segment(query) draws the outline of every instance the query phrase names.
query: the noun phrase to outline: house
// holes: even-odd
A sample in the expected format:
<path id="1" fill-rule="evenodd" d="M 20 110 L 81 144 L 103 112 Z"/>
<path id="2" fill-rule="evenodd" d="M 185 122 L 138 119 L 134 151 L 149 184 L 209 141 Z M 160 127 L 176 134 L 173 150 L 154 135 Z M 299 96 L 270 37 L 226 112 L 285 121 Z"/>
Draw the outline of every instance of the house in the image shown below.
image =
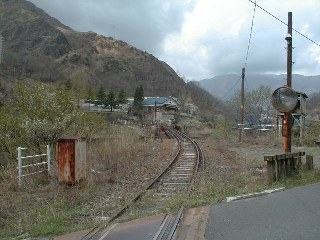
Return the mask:
<path id="1" fill-rule="evenodd" d="M 170 97 L 145 97 L 145 98 L 142 104 L 145 111 L 148 112 L 154 112 L 154 111 L 156 107 L 157 111 L 161 110 L 174 113 L 178 111 L 178 102 L 176 98 Z"/>
<path id="2" fill-rule="evenodd" d="M 175 117 L 175 116 L 179 111 L 179 103 L 177 99 L 173 97 L 169 96 L 170 97 L 145 97 L 142 103 L 142 106 L 144 114 L 145 119 L 151 121 L 156 121 L 164 123 L 172 123 Z M 132 113 L 133 111 L 133 99 L 128 99 L 128 104 L 130 105 L 128 113 Z"/>

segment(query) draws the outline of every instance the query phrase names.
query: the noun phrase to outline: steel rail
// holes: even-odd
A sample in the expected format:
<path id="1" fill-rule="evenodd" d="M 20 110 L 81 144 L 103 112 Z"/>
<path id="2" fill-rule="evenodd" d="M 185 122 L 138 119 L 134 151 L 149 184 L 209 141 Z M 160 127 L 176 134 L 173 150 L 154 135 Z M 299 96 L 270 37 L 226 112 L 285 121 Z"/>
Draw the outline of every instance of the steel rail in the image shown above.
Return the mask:
<path id="1" fill-rule="evenodd" d="M 161 180 L 161 179 L 171 168 L 178 160 L 182 150 L 181 143 L 184 138 L 191 142 L 196 152 L 197 159 L 196 166 L 194 170 L 194 173 L 189 183 L 188 191 L 190 191 L 190 187 L 193 181 L 195 173 L 199 170 L 199 166 L 203 161 L 203 154 L 201 149 L 198 144 L 185 134 L 179 131 L 168 128 L 165 128 L 164 131 L 168 138 L 172 137 L 176 139 L 178 144 L 178 149 L 174 157 L 171 162 L 167 165 L 161 173 L 160 173 L 145 186 L 143 190 L 142 190 L 129 201 L 122 207 L 108 220 L 107 224 L 101 227 L 95 227 L 81 239 L 84 240 L 88 239 L 92 239 L 103 230 L 104 230 L 106 226 L 117 219 L 124 214 L 126 210 L 136 202 L 150 189 L 157 183 Z M 172 236 L 169 238 L 165 238 L 165 240 L 171 240 L 175 230 L 182 216 L 183 211 L 185 207 L 181 207 L 174 221 L 174 223 L 171 227 L 169 236 Z M 164 218 L 168 220 L 168 215 Z M 165 226 L 161 225 L 163 229 L 163 227 Z M 174 232 L 171 234 L 172 230 Z"/>
<path id="2" fill-rule="evenodd" d="M 161 178 L 170 168 L 177 160 L 180 154 L 181 150 L 181 140 L 176 137 L 172 132 L 167 129 L 165 129 L 165 134 L 168 136 L 172 135 L 171 136 L 177 139 L 178 146 L 178 150 L 175 155 L 171 162 L 167 165 L 163 171 L 152 180 L 148 183 L 146 187 L 136 195 L 127 203 L 119 210 L 108 220 L 107 224 L 101 227 L 98 226 L 91 229 L 85 236 L 81 238 L 81 240 L 92 239 L 98 234 L 109 224 L 114 221 L 118 218 L 133 204 L 145 194 L 147 190 L 148 190 L 160 180 Z"/>
<path id="3" fill-rule="evenodd" d="M 177 228 L 180 221 L 183 216 L 184 208 L 184 206 L 181 206 L 172 223 L 167 223 L 169 224 L 165 223 L 169 221 L 173 218 L 172 216 L 168 218 L 167 214 L 165 218 L 158 231 L 153 238 L 153 240 L 172 240 L 173 238 Z M 203 170 L 204 168 L 205 161 L 204 159 L 204 155 L 202 150 L 197 142 L 192 139 L 186 134 L 176 130 L 174 130 L 174 134 L 177 138 L 181 139 L 184 138 L 191 142 L 196 152 L 197 158 L 196 165 L 194 171 L 194 173 L 189 183 L 188 191 L 190 194 L 192 185 L 195 175 L 199 170 L 199 166 L 201 165 Z"/>
<path id="4" fill-rule="evenodd" d="M 135 202 L 143 196 L 145 192 L 154 186 L 161 178 L 171 167 L 177 160 L 181 152 L 181 142 L 182 141 L 178 140 L 178 150 L 175 156 L 172 161 L 168 164 L 165 169 L 152 180 L 147 185 L 144 189 L 140 192 L 132 199 L 131 199 L 129 203 L 128 203 L 119 211 L 112 217 L 109 219 L 108 223 L 110 223 L 121 216 L 125 211 L 127 209 Z"/>

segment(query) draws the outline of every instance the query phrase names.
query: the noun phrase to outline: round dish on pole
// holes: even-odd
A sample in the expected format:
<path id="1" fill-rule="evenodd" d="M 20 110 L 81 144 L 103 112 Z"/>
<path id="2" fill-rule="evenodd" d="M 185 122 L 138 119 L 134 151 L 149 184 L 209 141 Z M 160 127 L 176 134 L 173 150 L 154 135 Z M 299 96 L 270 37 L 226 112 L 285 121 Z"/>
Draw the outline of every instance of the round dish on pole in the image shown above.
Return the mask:
<path id="1" fill-rule="evenodd" d="M 293 112 L 296 108 L 298 104 L 298 96 L 297 92 L 293 90 L 293 89 L 286 86 L 282 87 L 281 87 L 275 90 L 272 95 L 272 104 L 276 110 L 277 109 L 280 112 L 284 113 L 288 113 Z"/>

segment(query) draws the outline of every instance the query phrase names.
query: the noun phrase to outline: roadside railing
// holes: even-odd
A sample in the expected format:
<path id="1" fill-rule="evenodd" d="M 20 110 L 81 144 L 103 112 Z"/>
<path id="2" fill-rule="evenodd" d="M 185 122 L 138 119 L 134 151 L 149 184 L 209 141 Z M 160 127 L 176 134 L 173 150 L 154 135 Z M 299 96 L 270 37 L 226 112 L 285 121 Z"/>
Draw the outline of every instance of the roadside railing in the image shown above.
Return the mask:
<path id="1" fill-rule="evenodd" d="M 28 148 L 19 147 L 17 148 L 18 156 L 17 158 L 18 162 L 18 168 L 17 166 L 18 172 L 18 183 L 20 187 L 22 184 L 22 178 L 28 176 L 38 174 L 46 171 L 50 172 L 51 168 L 51 149 L 50 145 L 46 145 L 46 153 L 42 154 L 35 155 L 23 156 L 22 151 L 27 149 Z M 45 170 L 42 168 L 41 170 L 33 171 L 28 171 L 26 174 L 24 170 L 42 166 L 46 166 Z M 40 159 L 41 161 L 35 162 L 30 160 L 34 159 Z M 46 157 L 46 161 L 42 161 L 45 156 Z"/>

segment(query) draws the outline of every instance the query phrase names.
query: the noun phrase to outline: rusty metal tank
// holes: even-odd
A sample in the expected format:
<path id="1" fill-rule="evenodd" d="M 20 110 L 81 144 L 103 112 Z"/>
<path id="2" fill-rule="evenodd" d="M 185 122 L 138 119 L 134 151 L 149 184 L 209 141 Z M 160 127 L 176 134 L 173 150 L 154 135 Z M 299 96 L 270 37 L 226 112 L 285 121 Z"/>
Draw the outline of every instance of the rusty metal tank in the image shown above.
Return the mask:
<path id="1" fill-rule="evenodd" d="M 86 141 L 80 138 L 64 138 L 58 140 L 56 147 L 56 157 L 58 165 L 58 179 L 60 183 L 65 183 L 71 185 L 73 185 L 86 178 Z"/>

